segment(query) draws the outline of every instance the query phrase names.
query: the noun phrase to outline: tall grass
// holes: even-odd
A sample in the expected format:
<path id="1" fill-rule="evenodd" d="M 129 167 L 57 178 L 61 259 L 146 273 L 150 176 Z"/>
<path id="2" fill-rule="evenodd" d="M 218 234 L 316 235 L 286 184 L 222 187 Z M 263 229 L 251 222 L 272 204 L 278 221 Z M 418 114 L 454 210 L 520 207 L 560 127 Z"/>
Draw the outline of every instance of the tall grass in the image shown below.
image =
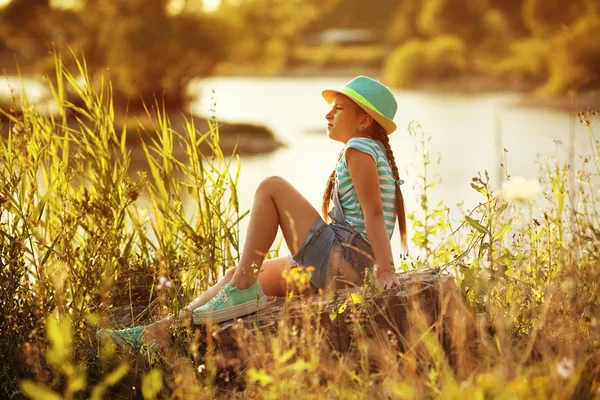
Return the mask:
<path id="1" fill-rule="evenodd" d="M 59 111 L 57 116 L 41 115 L 23 96 L 22 114 L 3 111 L 9 134 L 1 140 L 0 210 L 1 314 L 0 368 L 2 397 L 57 398 L 227 398 L 243 396 L 254 398 L 494 398 L 592 398 L 600 396 L 600 325 L 599 205 L 600 147 L 592 129 L 594 112 L 579 115 L 589 132 L 591 153 L 572 166 L 553 159 L 543 159 L 544 172 L 540 182 L 545 200 L 543 208 L 522 194 L 491 189 L 487 171 L 474 178 L 471 187 L 482 195 L 480 205 L 466 212 L 459 224 L 449 222 L 445 204 L 429 205 L 429 195 L 436 185 L 429 175 L 428 137 L 414 124 L 410 130 L 423 157 L 419 194 L 423 217 L 412 214 L 414 243 L 421 253 L 401 262 L 411 278 L 424 268 L 452 275 L 438 310 L 432 317 L 419 300 L 419 285 L 409 279 L 398 290 L 382 293 L 369 286 L 314 301 L 288 296 L 261 321 L 192 330 L 184 320 L 171 328 L 171 350 L 129 353 L 99 346 L 94 335 L 96 327 L 147 322 L 176 311 L 238 260 L 237 222 L 245 215 L 238 207 L 236 189 L 239 174 L 230 173 L 238 158 L 225 156 L 220 150 L 217 124 L 200 134 L 190 122 L 183 133 L 173 132 L 159 102 L 149 109 L 156 122 L 154 132 L 115 132 L 110 83 L 91 81 L 81 60 L 76 76 L 65 69 L 56 57 L 56 76 L 49 81 Z M 130 152 L 125 146 L 125 136 L 139 134 L 150 169 L 135 176 L 130 173 Z M 306 284 L 306 276 L 296 270 L 287 278 Z M 204 155 L 197 150 L 200 142 L 208 142 L 212 151 Z M 335 346 L 332 329 L 339 337 L 344 331 L 344 346 Z M 74 92 L 82 101 L 68 101 L 66 92 Z M 403 309 L 403 318 L 389 317 Z M 392 298 L 397 306 L 383 307 Z M 183 148 L 184 158 L 175 156 Z"/>
<path id="2" fill-rule="evenodd" d="M 78 61 L 77 75 L 64 69 L 60 56 L 56 58 L 56 76 L 47 80 L 58 109 L 58 115 L 41 115 L 24 94 L 18 112 L 2 111 L 9 133 L 1 140 L 0 211 L 0 272 L 5 288 L 0 295 L 2 313 L 1 336 L 2 392 L 9 394 L 17 391 L 15 378 L 31 376 L 48 385 L 55 379 L 43 357 L 51 317 L 71 321 L 74 350 L 90 348 L 89 332 L 99 324 L 115 324 L 109 318 L 111 305 L 130 305 L 136 320 L 163 313 L 162 308 L 175 311 L 194 294 L 212 284 L 227 266 L 236 265 L 238 245 L 237 222 L 244 216 L 238 208 L 236 189 L 240 169 L 229 166 L 239 158 L 226 156 L 220 151 L 218 131 L 212 122 L 209 132 L 200 134 L 189 121 L 183 134 L 174 132 L 158 103 L 150 110 L 156 123 L 154 132 L 115 132 L 110 84 L 101 80 L 92 83 L 84 61 Z M 126 135 L 139 135 L 150 171 L 133 176 L 130 172 L 130 150 L 125 147 Z M 171 288 L 156 289 L 160 276 L 172 282 Z M 201 154 L 197 148 L 201 142 L 210 145 L 211 154 Z M 183 149 L 186 162 L 175 159 L 175 148 Z M 75 93 L 77 101 L 67 100 L 67 92 Z"/>

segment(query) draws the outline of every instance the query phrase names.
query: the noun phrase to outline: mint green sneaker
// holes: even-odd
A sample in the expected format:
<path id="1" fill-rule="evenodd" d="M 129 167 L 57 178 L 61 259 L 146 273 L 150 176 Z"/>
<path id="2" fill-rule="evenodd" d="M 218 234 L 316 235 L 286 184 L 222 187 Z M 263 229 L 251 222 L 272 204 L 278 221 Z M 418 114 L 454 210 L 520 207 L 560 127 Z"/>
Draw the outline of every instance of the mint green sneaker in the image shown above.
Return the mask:
<path id="1" fill-rule="evenodd" d="M 257 280 L 251 287 L 245 290 L 240 290 L 234 287 L 229 284 L 225 284 L 215 297 L 207 303 L 193 311 L 193 318 L 194 324 L 199 325 L 210 323 L 219 323 L 262 310 L 268 306 L 268 300 L 263 291 L 260 284 Z"/>
<path id="2" fill-rule="evenodd" d="M 100 329 L 97 333 L 97 337 L 102 340 L 106 339 L 110 339 L 118 344 L 122 345 L 126 344 L 131 346 L 137 349 L 141 348 L 143 344 L 143 338 L 144 326 L 139 326 L 135 327 L 118 330 Z"/>

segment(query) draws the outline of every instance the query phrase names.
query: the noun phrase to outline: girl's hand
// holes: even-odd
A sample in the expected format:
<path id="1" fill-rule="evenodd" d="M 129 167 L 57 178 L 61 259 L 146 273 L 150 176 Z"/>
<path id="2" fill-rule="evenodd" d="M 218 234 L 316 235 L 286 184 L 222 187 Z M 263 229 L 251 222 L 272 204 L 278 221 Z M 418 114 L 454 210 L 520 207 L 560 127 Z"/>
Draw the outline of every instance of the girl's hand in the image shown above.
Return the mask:
<path id="1" fill-rule="evenodd" d="M 376 283 L 385 290 L 389 289 L 393 286 L 395 282 L 394 278 L 395 278 L 394 274 L 389 272 L 382 272 L 384 273 L 377 274 L 376 277 Z"/>

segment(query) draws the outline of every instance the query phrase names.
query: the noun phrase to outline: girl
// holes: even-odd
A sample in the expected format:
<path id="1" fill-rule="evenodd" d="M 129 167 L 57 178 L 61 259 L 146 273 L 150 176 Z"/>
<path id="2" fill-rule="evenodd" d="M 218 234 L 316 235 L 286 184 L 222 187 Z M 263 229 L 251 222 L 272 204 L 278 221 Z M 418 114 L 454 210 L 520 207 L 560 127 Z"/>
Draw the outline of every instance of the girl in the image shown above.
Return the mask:
<path id="1" fill-rule="evenodd" d="M 297 291 L 295 287 L 287 287 L 283 272 L 296 266 L 312 266 L 311 287 L 315 290 L 325 288 L 337 277 L 359 284 L 366 269 L 371 269 L 377 282 L 387 288 L 393 283 L 394 269 L 390 240 L 397 217 L 399 223 L 402 246 L 406 247 L 406 225 L 404 203 L 400 187 L 401 182 L 388 137 L 397 128 L 393 120 L 398 106 L 391 91 L 382 84 L 368 77 L 358 76 L 339 90 L 325 90 L 322 94 L 331 107 L 326 116 L 328 137 L 345 144 L 336 166 L 328 179 L 322 202 L 322 218 L 306 199 L 289 183 L 278 177 L 267 178 L 257 187 L 252 207 L 246 241 L 238 267 L 227 271 L 222 279 L 189 304 L 180 314 L 180 318 L 192 317 L 195 324 L 226 321 L 267 307 L 267 296 L 284 296 L 288 290 Z M 116 331 L 102 330 L 97 334 L 139 347 L 144 342 L 157 342 L 162 345 L 168 345 L 166 330 L 171 322 L 168 318 L 154 324 Z M 285 241 L 293 256 L 264 260 L 275 239 L 278 228 L 282 230 Z M 332 199 L 334 209 L 328 213 Z M 257 274 L 255 266 L 261 266 Z"/>

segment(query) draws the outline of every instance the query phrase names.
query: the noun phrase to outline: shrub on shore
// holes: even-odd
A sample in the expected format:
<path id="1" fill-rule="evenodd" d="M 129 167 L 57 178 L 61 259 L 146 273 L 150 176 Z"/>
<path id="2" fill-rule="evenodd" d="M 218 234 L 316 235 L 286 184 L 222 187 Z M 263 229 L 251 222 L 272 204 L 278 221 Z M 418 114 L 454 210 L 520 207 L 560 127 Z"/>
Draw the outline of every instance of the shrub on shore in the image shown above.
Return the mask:
<path id="1" fill-rule="evenodd" d="M 385 80 L 387 84 L 396 87 L 409 87 L 425 80 L 433 80 L 447 78 L 459 75 L 464 69 L 467 62 L 465 45 L 460 38 L 452 36 L 440 36 L 430 41 L 416 40 L 409 40 L 392 52 L 385 65 Z"/>

